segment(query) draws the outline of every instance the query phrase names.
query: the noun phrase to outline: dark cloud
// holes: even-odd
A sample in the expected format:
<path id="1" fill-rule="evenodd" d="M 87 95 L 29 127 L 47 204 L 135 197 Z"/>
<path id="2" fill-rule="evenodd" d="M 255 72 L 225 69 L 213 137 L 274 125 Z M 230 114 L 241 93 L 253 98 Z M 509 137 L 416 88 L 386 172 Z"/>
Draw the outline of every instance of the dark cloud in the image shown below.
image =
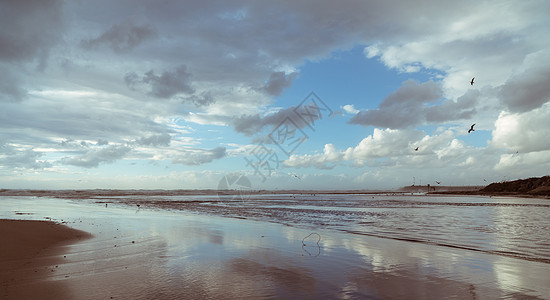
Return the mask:
<path id="1" fill-rule="evenodd" d="M 232 121 L 234 130 L 238 132 L 243 133 L 247 135 L 252 135 L 261 131 L 265 125 L 265 122 L 258 113 L 255 115 L 245 115 L 237 117 Z"/>
<path id="2" fill-rule="evenodd" d="M 5 134 L 13 132 L 12 138 L 21 138 L 22 134 L 17 129 L 22 128 L 32 128 L 32 135 L 25 140 L 19 142 L 33 144 L 40 140 L 40 137 L 49 136 L 65 137 L 80 140 L 100 140 L 120 141 L 129 136 L 143 136 L 143 133 L 156 133 L 160 134 L 166 132 L 166 128 L 150 119 L 150 114 L 155 112 L 155 107 L 143 105 L 139 106 L 142 111 L 124 109 L 126 110 L 109 109 L 113 106 L 103 106 L 102 101 L 98 102 L 74 98 L 72 102 L 55 96 L 47 101 L 32 105 L 27 105 L 24 109 L 20 109 L 20 103 L 4 103 L 0 112 L 0 124 Z M 134 103 L 126 102 L 122 99 L 118 99 L 119 104 L 125 107 L 134 107 Z"/>
<path id="3" fill-rule="evenodd" d="M 191 87 L 190 82 L 191 74 L 186 71 L 186 66 L 182 65 L 173 71 L 165 71 L 160 75 L 156 75 L 152 69 L 140 77 L 135 72 L 128 73 L 124 76 L 124 80 L 127 86 L 131 89 L 135 89 L 141 85 L 145 85 L 149 95 L 159 98 L 170 98 L 177 94 L 184 93 L 189 94 L 194 93 L 194 89 Z"/>
<path id="4" fill-rule="evenodd" d="M 381 109 L 388 108 L 405 103 L 421 104 L 425 103 L 434 102 L 440 99 L 442 95 L 441 87 L 438 84 L 431 80 L 420 84 L 414 80 L 410 79 L 402 83 L 401 87 L 383 100 L 380 104 Z"/>
<path id="5" fill-rule="evenodd" d="M 19 81 L 15 78 L 13 72 L 12 74 L 11 69 L 1 63 L 0 64 L 0 101 L 7 101 L 11 102 L 15 101 L 19 101 L 27 96 L 27 92 L 20 86 Z"/>
<path id="6" fill-rule="evenodd" d="M 63 1 L 59 0 L 30 0 L 26 1 L 8 0 L 0 2 L 0 18 L 1 22 L 0 31 L 0 60 L 9 61 L 17 61 L 33 59 L 37 57 L 42 58 L 49 52 L 49 49 L 59 41 L 62 35 L 62 7 Z"/>
<path id="7" fill-rule="evenodd" d="M 279 96 L 285 88 L 289 87 L 294 79 L 299 75 L 295 72 L 288 74 L 284 72 L 273 72 L 270 76 L 264 87 L 261 89 L 270 95 L 275 96 Z"/>
<path id="8" fill-rule="evenodd" d="M 380 109 L 362 111 L 350 119 L 349 124 L 357 124 L 365 126 L 371 126 L 383 128 L 401 129 L 420 124 L 422 121 L 418 116 L 419 109 L 416 107 L 409 107 L 409 109 L 406 108 L 392 111 L 387 109 L 384 110 Z"/>
<path id="9" fill-rule="evenodd" d="M 248 136 L 253 135 L 262 131 L 267 126 L 275 127 L 287 122 L 286 120 L 290 120 L 292 127 L 303 128 L 309 125 L 313 122 L 321 118 L 323 116 L 317 111 L 310 111 L 309 119 L 303 118 L 304 113 L 308 113 L 303 106 L 298 108 L 293 106 L 288 108 L 279 110 L 275 113 L 264 116 L 260 116 L 259 114 L 251 115 L 244 115 L 234 118 L 231 122 L 235 131 L 241 133 L 243 133 Z"/>
<path id="10" fill-rule="evenodd" d="M 147 146 L 167 146 L 169 145 L 171 141 L 171 137 L 169 134 L 165 133 L 163 134 L 147 136 L 149 137 L 143 137 L 135 141 L 138 145 Z"/>
<path id="11" fill-rule="evenodd" d="M 127 153 L 131 151 L 131 147 L 114 145 L 104 148 L 92 149 L 82 155 L 74 157 L 66 157 L 61 160 L 61 164 L 71 165 L 80 167 L 89 168 L 97 167 L 101 164 L 106 163 L 111 163 L 115 161 L 124 157 Z"/>
<path id="12" fill-rule="evenodd" d="M 476 112 L 476 105 L 481 94 L 478 90 L 469 90 L 467 93 L 457 99 L 457 101 L 449 100 L 444 101 L 441 105 L 437 105 L 428 107 L 424 110 L 426 121 L 432 123 L 438 123 L 462 119 L 470 119 Z"/>
<path id="13" fill-rule="evenodd" d="M 388 96 L 380 103 L 379 108 L 360 112 L 355 115 L 349 122 L 351 124 L 357 124 L 367 126 L 371 126 L 396 129 L 397 128 L 405 128 L 424 123 L 425 119 L 424 112 L 425 108 L 424 104 L 434 102 L 438 100 L 442 97 L 442 91 L 439 85 L 432 81 L 430 81 L 420 84 L 413 80 L 406 80 L 399 89 Z"/>
<path id="14" fill-rule="evenodd" d="M 198 107 L 207 106 L 214 103 L 215 101 L 214 97 L 212 95 L 209 91 L 207 91 L 198 95 L 196 94 L 184 97 L 181 97 L 183 103 L 189 103 L 193 104 Z"/>
<path id="15" fill-rule="evenodd" d="M 217 147 L 209 150 L 201 149 L 190 149 L 180 152 L 176 156 L 172 157 L 172 163 L 176 164 L 191 165 L 200 165 L 211 162 L 216 159 L 222 158 L 226 156 L 226 147 Z"/>
<path id="16" fill-rule="evenodd" d="M 355 115 L 349 122 L 351 124 L 357 124 L 365 126 L 371 126 L 396 129 L 401 129 L 428 123 L 441 123 L 463 119 L 468 119 L 476 113 L 476 105 L 481 94 L 478 90 L 470 90 L 465 94 L 456 100 L 448 100 L 444 101 L 440 104 L 429 104 L 439 100 L 442 96 L 442 90 L 435 82 L 431 81 L 420 84 L 412 80 L 406 80 L 399 89 L 387 97 L 380 103 L 379 108 L 360 112 Z"/>
<path id="17" fill-rule="evenodd" d="M 134 72 L 128 72 L 130 73 L 126 73 L 124 77 L 124 82 L 126 83 L 127 87 L 133 90 L 135 90 L 138 85 L 142 82 L 142 79 Z"/>
<path id="18" fill-rule="evenodd" d="M 63 33 L 62 0 L 32 0 L 26 1 L 8 0 L 0 2 L 0 101 L 18 101 L 24 99 L 27 93 L 21 81 L 27 74 L 23 77 L 24 63 L 37 63 L 37 69 L 42 70 L 46 67 L 50 49 L 60 41 Z"/>
<path id="19" fill-rule="evenodd" d="M 108 30 L 96 38 L 92 39 L 83 40 L 81 44 L 85 49 L 95 49 L 103 46 L 108 47 L 117 52 L 126 52 L 135 48 L 145 41 L 153 38 L 158 35 L 151 25 L 135 25 L 130 21 L 123 23 L 114 25 Z"/>
<path id="20" fill-rule="evenodd" d="M 511 112 L 526 112 L 540 107 L 547 102 L 550 101 L 550 64 L 546 61 L 539 61 L 536 66 L 533 67 L 520 74 L 515 75 L 511 78 L 500 88 L 499 97 L 502 103 L 506 105 Z"/>

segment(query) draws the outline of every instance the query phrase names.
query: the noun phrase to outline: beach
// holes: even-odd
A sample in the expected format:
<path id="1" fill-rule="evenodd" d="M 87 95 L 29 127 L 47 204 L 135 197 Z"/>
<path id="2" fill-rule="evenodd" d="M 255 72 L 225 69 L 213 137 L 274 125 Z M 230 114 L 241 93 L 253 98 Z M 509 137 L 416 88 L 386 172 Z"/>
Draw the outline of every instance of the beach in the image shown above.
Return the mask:
<path id="1" fill-rule="evenodd" d="M 11 271 L 2 268 L 2 299 L 34 298 L 21 292 L 40 289 L 44 299 L 281 299 L 420 299 L 433 298 L 488 299 L 505 298 L 550 299 L 550 265 L 544 261 L 545 252 L 528 252 L 521 258 L 491 251 L 482 247 L 476 249 L 439 242 L 431 244 L 415 238 L 407 239 L 387 233 L 390 238 L 370 235 L 341 221 L 323 227 L 313 220 L 296 222 L 253 215 L 250 209 L 238 215 L 229 213 L 224 207 L 258 206 L 253 200 L 239 201 L 224 198 L 213 204 L 214 198 L 193 197 L 213 209 L 208 213 L 196 202 L 185 210 L 175 209 L 175 199 L 147 197 L 100 197 L 83 199 L 21 196 L 17 197 L 0 197 L 0 219 L 22 219 L 28 222 L 1 221 L 1 232 L 18 232 L 16 236 L 30 236 L 38 232 L 29 225 L 28 220 L 49 220 L 57 224 L 39 222 L 55 232 L 56 239 L 47 241 L 45 250 L 34 253 L 38 246 L 21 243 L 3 236 L 3 241 L 9 241 L 10 252 L 29 253 L 18 266 L 12 265 L 13 259 L 2 258 L 1 264 L 10 264 Z M 297 214 L 304 214 L 301 207 L 297 207 Z M 422 199 L 414 197 L 415 205 Z M 177 198 L 181 202 L 190 202 L 183 198 Z M 347 230 L 338 230 L 339 225 Z"/>
<path id="2" fill-rule="evenodd" d="M 59 284 L 44 282 L 40 280 L 56 270 L 55 265 L 63 262 L 60 256 L 70 243 L 90 238 L 90 234 L 51 222 L 47 221 L 21 220 L 0 220 L 0 235 L 2 242 L 0 249 L 0 296 L 16 299 L 23 299 L 40 298 L 46 295 L 53 298 L 67 298 Z"/>

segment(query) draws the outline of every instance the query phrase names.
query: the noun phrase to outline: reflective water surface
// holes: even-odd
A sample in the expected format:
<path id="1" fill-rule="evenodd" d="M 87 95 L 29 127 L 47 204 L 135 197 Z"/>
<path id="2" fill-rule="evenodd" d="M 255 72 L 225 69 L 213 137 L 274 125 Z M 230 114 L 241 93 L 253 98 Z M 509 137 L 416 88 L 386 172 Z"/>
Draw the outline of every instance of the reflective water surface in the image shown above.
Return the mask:
<path id="1" fill-rule="evenodd" d="M 94 234 L 94 238 L 76 244 L 65 250 L 63 263 L 47 276 L 48 280 L 63 282 L 74 298 L 86 299 L 215 298 L 327 298 L 414 299 L 437 298 L 482 299 L 508 298 L 550 299 L 550 230 L 549 223 L 550 201 L 541 199 L 375 195 L 292 195 L 254 195 L 244 201 L 228 196 L 205 195 L 201 196 L 92 196 L 64 199 L 45 197 L 0 197 L 0 218 L 23 219 L 51 219 Z"/>
<path id="2" fill-rule="evenodd" d="M 115 198 L 107 197 L 100 200 L 131 205 L 138 204 L 154 208 L 190 211 L 220 215 L 264 220 L 286 224 L 313 226 L 340 230 L 354 233 L 462 248 L 506 255 L 538 261 L 550 262 L 550 200 L 545 199 L 502 197 L 425 196 L 338 194 L 294 194 L 284 195 L 255 195 L 237 202 L 233 196 L 182 196 L 146 197 L 140 196 Z"/>

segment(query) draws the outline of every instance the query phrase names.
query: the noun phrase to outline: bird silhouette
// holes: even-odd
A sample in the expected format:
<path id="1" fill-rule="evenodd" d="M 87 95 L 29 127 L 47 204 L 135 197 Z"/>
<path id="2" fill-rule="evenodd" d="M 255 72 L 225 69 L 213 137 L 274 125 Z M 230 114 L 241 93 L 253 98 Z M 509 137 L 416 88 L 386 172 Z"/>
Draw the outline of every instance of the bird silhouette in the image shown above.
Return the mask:
<path id="1" fill-rule="evenodd" d="M 470 83 L 473 87 L 475 77 L 473 77 L 470 82 Z"/>
<path id="2" fill-rule="evenodd" d="M 437 184 L 440 184 L 442 182 L 436 181 Z"/>
<path id="3" fill-rule="evenodd" d="M 474 128 L 474 126 L 477 124 L 473 123 L 475 124 L 471 125 L 471 127 L 468 131 L 469 134 L 470 132 L 475 131 Z"/>
<path id="4" fill-rule="evenodd" d="M 294 173 L 290 174 L 298 179 L 301 179 L 299 176 Z"/>
<path id="5" fill-rule="evenodd" d="M 418 151 L 419 147 L 417 147 L 413 150 Z"/>

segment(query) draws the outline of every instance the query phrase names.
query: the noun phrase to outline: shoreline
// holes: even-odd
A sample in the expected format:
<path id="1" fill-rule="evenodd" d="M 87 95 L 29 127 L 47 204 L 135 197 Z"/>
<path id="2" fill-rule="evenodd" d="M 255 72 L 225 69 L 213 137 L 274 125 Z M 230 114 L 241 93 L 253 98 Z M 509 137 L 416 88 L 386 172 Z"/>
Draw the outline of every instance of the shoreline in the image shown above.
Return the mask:
<path id="1" fill-rule="evenodd" d="M 89 233 L 74 229 L 52 221 L 0 219 L 0 235 L 2 242 L 0 249 L 0 296 L 8 298 L 39 298 L 47 294 L 62 298 L 67 298 L 60 283 L 46 281 L 50 273 L 56 270 L 48 270 L 48 266 L 60 262 L 60 256 L 63 252 L 65 246 L 92 237 Z"/>
<path id="2" fill-rule="evenodd" d="M 51 298 L 60 299 L 122 299 L 183 298 L 206 299 L 265 298 L 403 298 L 414 299 L 455 297 L 463 299 L 476 298 L 522 298 L 543 299 L 550 297 L 548 263 L 527 260 L 466 249 L 348 233 L 315 225 L 301 226 L 257 220 L 149 208 L 142 203 L 141 207 L 83 201 L 29 197 L 0 202 L 4 218 L 13 218 L 62 220 L 68 226 L 93 234 L 91 239 L 69 245 L 67 240 L 47 249 L 31 259 L 34 265 L 23 265 L 9 274 L 19 279 L 8 282 L 0 290 L 0 298 L 13 299 Z M 40 222 L 41 227 L 46 223 L 55 230 L 68 228 L 58 223 Z"/>

